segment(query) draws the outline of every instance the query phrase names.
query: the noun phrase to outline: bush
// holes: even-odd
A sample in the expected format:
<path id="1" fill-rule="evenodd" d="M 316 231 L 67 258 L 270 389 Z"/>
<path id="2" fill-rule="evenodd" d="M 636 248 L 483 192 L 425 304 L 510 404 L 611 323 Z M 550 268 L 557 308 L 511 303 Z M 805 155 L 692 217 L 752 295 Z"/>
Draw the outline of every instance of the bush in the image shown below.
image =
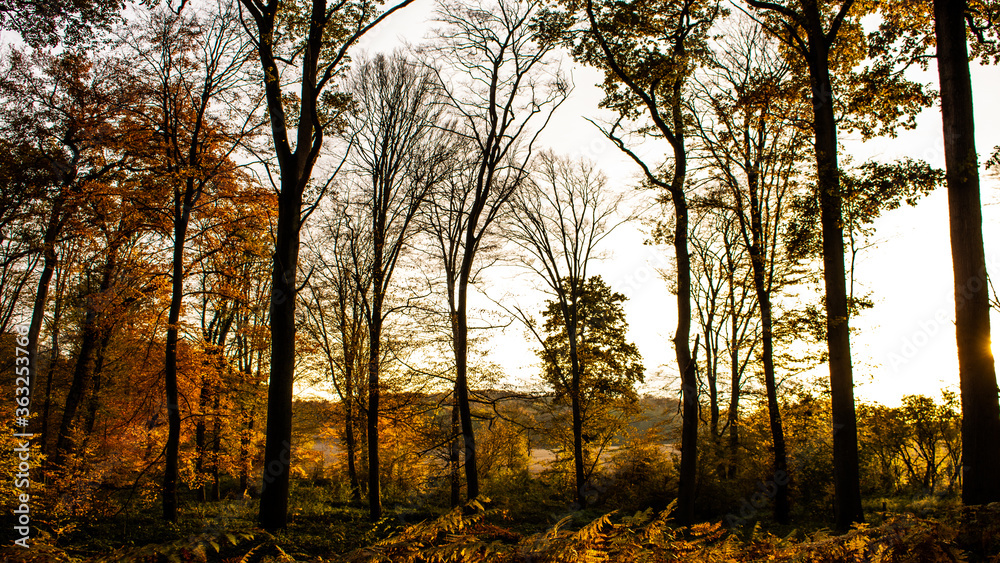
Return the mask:
<path id="1" fill-rule="evenodd" d="M 610 457 L 607 477 L 598 482 L 598 486 L 603 489 L 602 504 L 616 506 L 627 512 L 632 512 L 651 507 L 655 510 L 664 510 L 668 502 L 676 496 L 678 477 L 676 469 L 666 446 L 638 436 L 629 440 Z"/>

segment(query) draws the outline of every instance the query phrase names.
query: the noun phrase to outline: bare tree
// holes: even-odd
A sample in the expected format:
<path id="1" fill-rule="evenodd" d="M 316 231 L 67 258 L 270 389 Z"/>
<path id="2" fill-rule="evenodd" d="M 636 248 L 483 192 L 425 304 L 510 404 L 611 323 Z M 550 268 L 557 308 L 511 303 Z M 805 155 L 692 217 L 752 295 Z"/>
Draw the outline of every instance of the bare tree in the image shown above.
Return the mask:
<path id="1" fill-rule="evenodd" d="M 692 293 L 694 309 L 700 326 L 704 354 L 702 375 L 708 390 L 710 436 L 716 441 L 729 431 L 729 475 L 736 469 L 739 442 L 738 423 L 739 403 L 745 383 L 745 375 L 760 339 L 759 322 L 756 315 L 758 303 L 752 291 L 751 272 L 734 214 L 730 208 L 719 204 L 711 191 L 708 196 L 692 202 L 693 214 L 690 239 L 692 254 Z M 725 422 L 720 424 L 721 414 L 721 392 L 720 377 L 727 365 L 729 374 L 729 403 Z"/>
<path id="2" fill-rule="evenodd" d="M 423 67 L 418 67 L 400 52 L 389 56 L 379 55 L 361 63 L 351 76 L 347 90 L 356 108 L 348 119 L 346 130 L 355 146 L 350 158 L 351 180 L 357 183 L 353 208 L 368 222 L 360 236 L 365 236 L 370 255 L 357 257 L 365 263 L 355 269 L 370 272 L 365 281 L 369 291 L 359 291 L 368 328 L 368 403 L 367 407 L 368 485 L 370 517 L 374 521 L 381 517 L 379 470 L 378 429 L 382 332 L 386 316 L 394 310 L 385 306 L 391 287 L 393 274 L 414 228 L 414 219 L 433 187 L 448 175 L 452 156 L 446 131 L 438 127 L 444 116 L 445 106 L 433 73 Z"/>
<path id="3" fill-rule="evenodd" d="M 367 370 L 367 325 L 365 320 L 362 296 L 368 292 L 370 271 L 354 267 L 364 262 L 358 257 L 369 252 L 363 248 L 366 242 L 359 237 L 358 221 L 350 216 L 346 202 L 337 202 L 328 213 L 316 239 L 310 245 L 310 261 L 314 266 L 308 285 L 305 331 L 314 339 L 321 350 L 335 391 L 340 398 L 344 416 L 344 444 L 347 454 L 347 468 L 352 501 L 361 502 L 361 486 L 358 473 L 356 428 L 367 404 L 363 394 L 367 385 L 365 374 Z"/>
<path id="4" fill-rule="evenodd" d="M 541 8 L 541 1 L 496 0 L 473 6 L 451 0 L 440 2 L 437 16 L 444 25 L 439 42 L 423 51 L 435 60 L 430 64 L 439 77 L 447 99 L 459 122 L 453 131 L 467 142 L 466 165 L 458 168 L 458 175 L 438 199 L 430 220 L 446 278 L 455 364 L 455 392 L 463 439 L 467 494 L 470 500 L 480 495 L 475 442 L 469 395 L 468 374 L 469 335 L 468 290 L 479 268 L 477 254 L 512 195 L 528 176 L 525 167 L 530 158 L 536 138 L 570 90 L 568 84 L 545 60 L 554 47 L 553 40 L 538 36 L 532 26 Z"/>

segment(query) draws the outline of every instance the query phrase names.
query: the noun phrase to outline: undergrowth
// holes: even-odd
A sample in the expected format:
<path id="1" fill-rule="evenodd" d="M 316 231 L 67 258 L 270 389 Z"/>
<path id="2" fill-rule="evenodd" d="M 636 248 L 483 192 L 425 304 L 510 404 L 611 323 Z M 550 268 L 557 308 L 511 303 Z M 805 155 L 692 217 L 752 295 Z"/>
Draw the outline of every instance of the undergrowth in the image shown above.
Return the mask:
<path id="1" fill-rule="evenodd" d="M 95 553 L 101 542 L 83 543 L 78 536 L 60 538 L 44 532 L 37 534 L 30 549 L 7 547 L 0 549 L 0 561 L 41 563 L 112 562 L 185 562 L 262 563 L 291 562 L 330 563 L 630 563 L 689 562 L 902 563 L 970 562 L 1000 563 L 1000 503 L 966 510 L 958 521 L 907 514 L 884 514 L 877 525 L 860 524 L 845 534 L 834 534 L 828 530 L 796 531 L 779 536 L 757 524 L 730 531 L 720 523 L 703 523 L 687 528 L 676 527 L 670 518 L 673 505 L 658 513 L 650 509 L 627 515 L 611 512 L 585 522 L 578 511 L 534 533 L 521 532 L 507 508 L 490 507 L 487 498 L 420 522 L 406 525 L 396 517 L 371 525 L 360 508 L 331 505 L 298 514 L 288 530 L 274 535 L 253 527 L 251 505 L 230 512 L 228 518 L 203 514 L 170 528 L 159 527 L 161 539 L 140 545 L 134 543 Z M 153 523 L 131 523 L 140 531 Z"/>

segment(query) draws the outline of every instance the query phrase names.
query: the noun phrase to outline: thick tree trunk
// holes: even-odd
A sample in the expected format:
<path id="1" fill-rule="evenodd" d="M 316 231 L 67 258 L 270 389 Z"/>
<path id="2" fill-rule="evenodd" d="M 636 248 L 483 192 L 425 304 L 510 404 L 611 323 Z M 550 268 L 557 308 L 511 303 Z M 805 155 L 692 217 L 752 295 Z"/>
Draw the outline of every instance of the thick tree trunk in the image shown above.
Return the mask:
<path id="1" fill-rule="evenodd" d="M 58 261 L 55 249 L 55 243 L 62 226 L 63 216 L 63 209 L 65 197 L 60 194 L 54 200 L 42 242 L 43 267 L 39 277 L 28 334 L 29 379 L 30 399 L 34 401 L 38 360 L 37 352 L 38 348 L 38 340 L 44 318 L 50 284 L 53 275 Z"/>
<path id="2" fill-rule="evenodd" d="M 40 443 L 42 453 L 47 457 L 50 452 L 50 446 L 53 442 L 48 439 L 49 422 L 52 400 L 52 386 L 53 378 L 59 356 L 57 345 L 58 340 L 57 329 L 53 329 L 53 347 L 49 366 L 46 372 L 44 399 L 42 412 L 41 429 L 40 433 L 41 437 Z M 43 460 L 43 469 L 47 464 Z"/>
<path id="3" fill-rule="evenodd" d="M 578 323 L 580 319 L 579 305 L 582 299 L 583 289 L 586 279 L 570 279 L 571 295 L 560 294 L 562 302 L 561 306 L 569 343 L 571 377 L 569 391 L 571 403 L 575 491 L 573 496 L 576 503 L 581 508 L 587 507 L 586 488 L 585 463 L 583 448 L 583 422 L 581 382 L 584 368 L 580 361 L 579 353 L 581 334 Z"/>
<path id="4" fill-rule="evenodd" d="M 97 318 L 97 312 L 92 309 L 87 311 L 82 330 L 82 338 L 74 369 L 72 381 L 67 395 L 61 423 L 59 429 L 53 463 L 55 467 L 62 467 L 66 457 L 73 449 L 73 423 L 86 391 L 90 384 L 90 377 L 91 373 L 90 364 L 98 337 Z"/>
<path id="5" fill-rule="evenodd" d="M 962 500 L 965 505 L 974 505 L 1000 501 L 1000 410 L 994 361 L 991 349 L 990 310 L 984 247 L 977 155 L 975 145 L 973 102 L 966 41 L 965 14 L 966 2 L 935 0 L 934 7 L 948 193 L 951 244 L 953 261 L 957 341 L 962 409 Z"/>
<path id="6" fill-rule="evenodd" d="M 103 331 L 95 352 L 95 359 L 93 371 L 91 390 L 88 405 L 88 409 L 85 424 L 85 433 L 88 437 L 92 434 L 96 424 L 97 413 L 100 406 L 100 396 L 104 378 L 103 375 L 103 369 L 108 349 L 112 335 L 111 327 L 106 327 Z"/>
<path id="7" fill-rule="evenodd" d="M 302 197 L 298 184 L 302 174 L 296 174 L 287 164 L 282 166 L 282 187 L 280 195 L 275 249 L 272 273 L 272 294 L 270 312 L 271 347 L 264 466 L 259 513 L 260 524 L 265 530 L 273 531 L 287 526 L 287 519 L 292 431 L 292 409 L 296 326 L 295 322 L 296 282 L 300 236 L 300 217 Z"/>
<path id="8" fill-rule="evenodd" d="M 190 205 L 185 205 L 189 198 L 182 199 L 178 192 L 175 196 L 174 215 L 177 219 L 174 226 L 174 242 L 172 272 L 172 290 L 167 322 L 166 355 L 165 362 L 165 380 L 168 422 L 168 433 L 166 445 L 166 464 L 162 489 L 163 518 L 173 523 L 177 518 L 177 486 L 179 467 L 179 450 L 181 422 L 179 410 L 178 395 L 177 351 L 179 336 L 179 320 L 183 299 L 184 265 L 184 248 L 190 212 Z"/>
<path id="9" fill-rule="evenodd" d="M 575 502 L 582 508 L 587 507 L 586 488 L 586 480 L 584 468 L 585 461 L 583 451 L 583 421 L 580 396 L 580 383 L 578 374 L 574 374 L 571 392 L 572 425 L 573 437 L 573 447 L 575 486 Z"/>
<path id="10" fill-rule="evenodd" d="M 832 410 L 836 528 L 840 530 L 847 530 L 853 522 L 862 522 L 864 518 L 861 501 L 856 419 L 849 328 L 849 321 L 844 254 L 843 225 L 837 146 L 837 132 L 832 100 L 833 96 L 829 70 L 829 53 L 823 38 L 811 40 L 814 50 L 810 65 L 815 137 L 815 146 L 823 244 L 823 255 Z"/>

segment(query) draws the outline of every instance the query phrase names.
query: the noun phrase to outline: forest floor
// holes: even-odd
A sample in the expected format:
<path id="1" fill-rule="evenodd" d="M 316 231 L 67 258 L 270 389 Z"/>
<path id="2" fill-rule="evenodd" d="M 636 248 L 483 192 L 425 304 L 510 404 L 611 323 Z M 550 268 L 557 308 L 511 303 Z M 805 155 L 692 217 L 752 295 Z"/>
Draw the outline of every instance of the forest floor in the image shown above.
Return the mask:
<path id="1" fill-rule="evenodd" d="M 41 522 L 27 549 L 9 545 L 0 549 L 0 561 L 47 563 L 105 561 L 165 562 L 216 561 L 227 563 L 305 562 L 532 562 L 700 561 L 911 562 L 960 561 L 1000 563 L 1000 503 L 964 512 L 957 501 L 932 497 L 921 499 L 891 499 L 866 507 L 869 521 L 844 534 L 833 533 L 826 522 L 800 520 L 796 526 L 779 526 L 766 518 L 731 530 L 717 520 L 684 529 L 673 526 L 667 510 L 625 514 L 606 507 L 576 511 L 562 503 L 537 499 L 534 503 L 475 505 L 462 510 L 386 506 L 384 519 L 371 524 L 366 508 L 332 500 L 319 486 L 295 490 L 288 529 L 273 535 L 255 527 L 257 501 L 248 499 L 186 504 L 178 524 L 163 524 L 156 510 L 122 513 L 110 518 L 80 518 L 58 522 Z"/>

